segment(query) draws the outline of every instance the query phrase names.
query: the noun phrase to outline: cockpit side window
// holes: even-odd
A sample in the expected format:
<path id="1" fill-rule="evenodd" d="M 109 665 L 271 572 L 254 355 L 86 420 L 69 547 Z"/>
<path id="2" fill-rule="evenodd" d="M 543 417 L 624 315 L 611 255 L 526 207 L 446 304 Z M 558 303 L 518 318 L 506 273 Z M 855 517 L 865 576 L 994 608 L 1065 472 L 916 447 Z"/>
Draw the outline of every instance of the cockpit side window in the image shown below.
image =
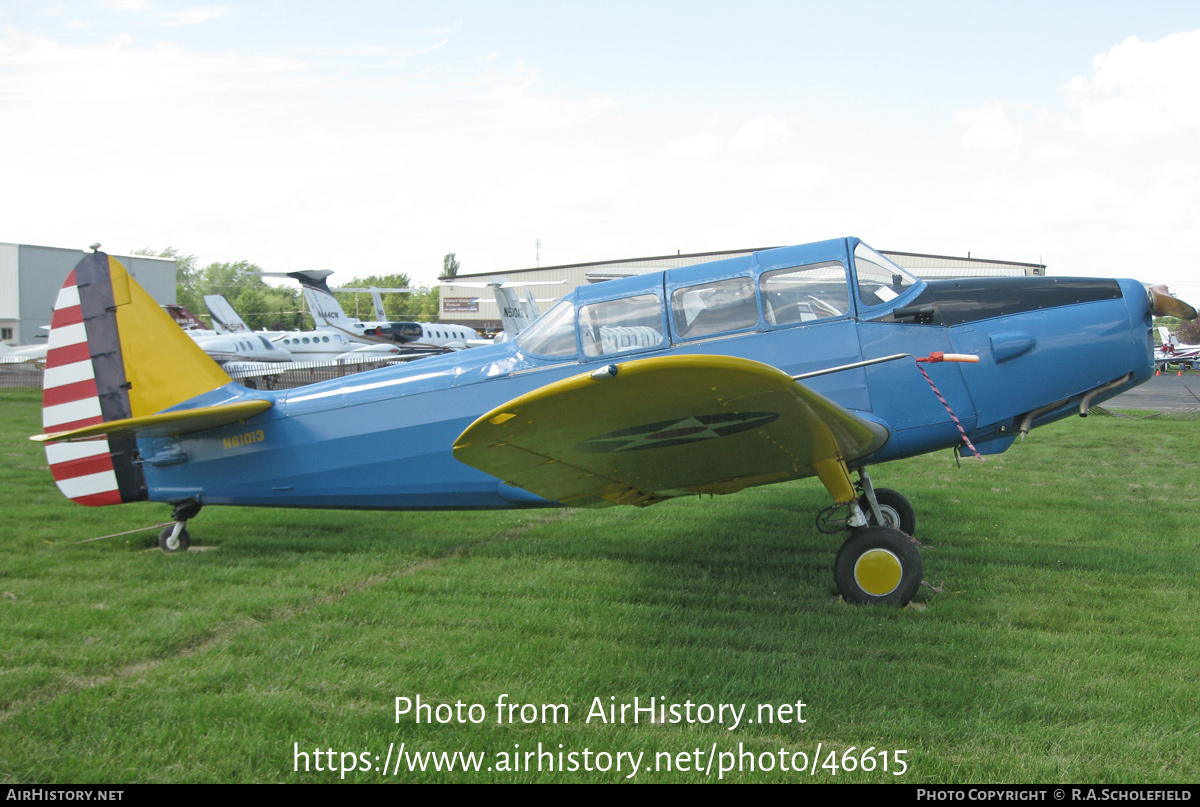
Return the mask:
<path id="1" fill-rule="evenodd" d="M 916 278 L 906 272 L 894 263 L 860 242 L 854 250 L 855 267 L 858 278 L 858 286 L 859 298 L 863 305 L 868 307 L 880 305 L 891 301 L 916 282 Z"/>
<path id="2" fill-rule="evenodd" d="M 572 302 L 563 300 L 559 303 L 527 329 L 517 336 L 516 342 L 522 350 L 535 355 L 551 357 L 575 356 L 576 349 L 574 307 Z"/>
<path id="3" fill-rule="evenodd" d="M 675 331 L 679 336 L 689 339 L 753 327 L 757 324 L 759 315 L 753 281 L 749 278 L 740 277 L 676 289 L 672 295 L 672 314 Z"/>
<path id="4" fill-rule="evenodd" d="M 601 356 L 641 349 L 657 347 L 663 342 L 662 325 L 662 304 L 658 296 L 653 294 L 645 294 L 581 306 L 579 317 L 580 338 L 585 356 Z"/>
<path id="5" fill-rule="evenodd" d="M 837 260 L 822 263 L 786 268 L 764 273 L 760 280 L 764 317 L 769 325 L 780 325 L 807 322 L 844 315 L 849 309 L 849 296 L 845 268 Z"/>

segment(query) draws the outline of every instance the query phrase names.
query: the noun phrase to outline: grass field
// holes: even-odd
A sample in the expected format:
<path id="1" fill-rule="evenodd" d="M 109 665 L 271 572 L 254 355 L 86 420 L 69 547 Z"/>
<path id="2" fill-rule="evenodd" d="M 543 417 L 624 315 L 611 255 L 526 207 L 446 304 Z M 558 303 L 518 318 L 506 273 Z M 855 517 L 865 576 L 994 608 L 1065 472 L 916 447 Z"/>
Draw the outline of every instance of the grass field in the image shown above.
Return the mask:
<path id="1" fill-rule="evenodd" d="M 3 489 L 0 511 L 0 780 L 12 782 L 299 782 L 354 781 L 717 781 L 736 781 L 1051 783 L 1195 782 L 1200 776 L 1200 567 L 1196 544 L 1200 506 L 1200 422 L 1075 418 L 1035 432 L 1006 454 L 957 468 L 949 452 L 878 466 L 875 482 L 903 491 L 915 504 L 928 582 L 909 609 L 847 607 L 833 595 L 831 564 L 841 538 L 818 534 L 812 520 L 828 497 L 812 480 L 637 509 L 479 513 L 376 513 L 207 508 L 189 527 L 198 549 L 172 556 L 150 547 L 154 532 L 77 543 L 167 519 L 164 504 L 82 509 L 62 497 L 52 483 L 41 449 L 24 438 L 40 429 L 37 391 L 0 390 Z M 679 704 L 680 722 L 602 723 L 591 707 L 631 703 Z M 415 756 L 429 751 L 479 753 L 479 771 L 434 770 L 443 759 Z M 396 719 L 394 699 L 418 697 L 443 709 Z M 700 705 L 747 705 L 736 728 L 728 710 L 709 723 Z M 760 723 L 759 706 L 801 703 L 804 724 L 784 709 Z M 496 701 L 538 706 L 514 711 L 497 724 Z M 566 704 L 555 724 L 541 704 Z"/>

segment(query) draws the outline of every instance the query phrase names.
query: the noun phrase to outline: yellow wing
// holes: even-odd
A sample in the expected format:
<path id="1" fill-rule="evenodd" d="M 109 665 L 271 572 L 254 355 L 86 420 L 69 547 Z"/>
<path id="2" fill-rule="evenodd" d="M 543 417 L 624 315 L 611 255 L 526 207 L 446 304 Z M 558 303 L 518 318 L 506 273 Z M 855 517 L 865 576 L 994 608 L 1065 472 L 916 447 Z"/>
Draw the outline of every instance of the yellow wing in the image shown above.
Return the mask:
<path id="1" fill-rule="evenodd" d="M 547 499 L 573 506 L 646 505 L 674 496 L 702 493 L 721 494 L 788 479 L 819 475 L 838 502 L 854 498 L 844 463 L 871 453 L 887 442 L 888 433 L 882 426 L 859 417 L 768 365 L 735 357 L 703 356 L 661 356 L 619 363 L 616 376 L 587 373 L 547 385 L 488 412 L 467 428 L 453 445 L 458 460 Z"/>

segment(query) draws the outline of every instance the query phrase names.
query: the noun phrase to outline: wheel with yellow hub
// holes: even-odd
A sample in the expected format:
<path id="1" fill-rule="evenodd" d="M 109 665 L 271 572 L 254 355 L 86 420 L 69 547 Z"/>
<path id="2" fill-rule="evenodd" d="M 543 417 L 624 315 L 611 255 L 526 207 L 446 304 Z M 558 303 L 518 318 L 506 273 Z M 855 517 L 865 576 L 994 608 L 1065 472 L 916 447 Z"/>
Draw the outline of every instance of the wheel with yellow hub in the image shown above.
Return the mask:
<path id="1" fill-rule="evenodd" d="M 834 567 L 835 581 L 839 592 L 846 602 L 857 604 L 876 603 L 903 607 L 912 599 L 920 585 L 923 574 L 923 563 L 914 541 L 906 534 L 890 527 L 867 527 L 854 531 L 838 551 Z"/>

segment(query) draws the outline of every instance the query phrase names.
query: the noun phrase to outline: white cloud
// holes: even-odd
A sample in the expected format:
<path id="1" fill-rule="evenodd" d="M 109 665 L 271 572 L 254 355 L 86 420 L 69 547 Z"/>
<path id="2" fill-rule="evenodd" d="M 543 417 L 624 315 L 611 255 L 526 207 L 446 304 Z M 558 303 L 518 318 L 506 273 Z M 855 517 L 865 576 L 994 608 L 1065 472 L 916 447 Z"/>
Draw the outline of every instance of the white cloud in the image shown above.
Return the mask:
<path id="1" fill-rule="evenodd" d="M 326 51 L 321 55 L 334 56 L 369 57 L 388 55 L 389 52 L 387 48 L 375 45 L 356 45 L 348 47 Z"/>
<path id="2" fill-rule="evenodd" d="M 402 66 L 414 59 L 423 56 L 441 49 L 449 43 L 449 39 L 443 39 L 433 44 L 422 48 L 401 51 L 400 54 L 389 62 L 389 66 L 394 67 Z"/>
<path id="3" fill-rule="evenodd" d="M 792 133 L 787 123 L 774 116 L 768 115 L 755 118 L 742 125 L 730 141 L 730 147 L 735 151 L 745 153 L 756 152 L 775 147 L 788 140 L 792 137 Z"/>
<path id="4" fill-rule="evenodd" d="M 1035 158 L 1044 162 L 1064 162 L 1078 156 L 1078 152 L 1072 148 L 1056 143 L 1049 143 L 1032 149 L 1032 153 Z"/>
<path id="5" fill-rule="evenodd" d="M 1136 142 L 1147 138 L 1200 130 L 1200 31 L 1173 34 L 1157 41 L 1148 43 L 1132 37 L 1095 58 L 1091 78 L 1075 77 L 1063 88 L 1068 101 L 1078 113 L 1083 130 L 1089 137 L 1116 142 Z"/>
<path id="6" fill-rule="evenodd" d="M 667 147 L 668 154 L 674 159 L 684 161 L 705 161 L 710 160 L 718 155 L 724 147 L 724 141 L 718 136 L 707 133 L 702 133 L 677 139 L 669 143 Z"/>
<path id="7" fill-rule="evenodd" d="M 823 163 L 816 161 L 783 163 L 773 167 L 768 177 L 768 182 L 773 186 L 794 194 L 809 192 L 821 187 L 826 181 L 829 176 L 829 170 Z"/>
<path id="8" fill-rule="evenodd" d="M 165 25 L 174 27 L 199 24 L 227 15 L 227 9 L 223 7 L 210 7 L 208 8 L 198 8 L 183 10 L 175 12 L 162 12 L 157 15 Z"/>
<path id="9" fill-rule="evenodd" d="M 127 36 L 84 48 L 11 32 L 0 38 L 0 105 L 19 125 L 0 128 L 0 151 L 26 156 L 6 174 L 6 185 L 20 190 L 0 197 L 1 240 L 71 245 L 90 238 L 125 249 L 174 244 L 212 260 L 252 259 L 283 269 L 317 264 L 363 275 L 401 262 L 416 278 L 432 272 L 451 243 L 472 263 L 487 256 L 524 254 L 525 243 L 553 231 L 555 245 L 578 244 L 578 229 L 596 226 L 622 205 L 632 174 L 628 154 L 607 145 L 596 130 L 612 131 L 613 100 L 601 97 L 576 101 L 535 92 L 536 73 L 521 67 L 506 71 L 493 66 L 465 78 L 431 77 L 419 71 L 354 86 L 354 94 L 342 92 L 349 82 L 302 61 L 225 53 L 199 53 L 168 42 L 136 47 Z"/>
<path id="10" fill-rule="evenodd" d="M 1022 133 L 1019 127 L 1008 119 L 1005 103 L 993 100 L 980 109 L 958 111 L 955 116 L 955 121 L 965 129 L 962 138 L 963 144 L 968 148 L 990 151 L 1012 150 L 1022 143 Z"/>
<path id="11" fill-rule="evenodd" d="M 6 167 L 5 184 L 17 191 L 0 196 L 0 240 L 69 245 L 101 241 L 115 250 L 172 244 L 209 260 L 255 260 L 272 269 L 331 268 L 344 277 L 398 269 L 431 281 L 445 252 L 455 247 L 467 273 L 532 265 L 535 240 L 542 239 L 542 264 L 788 243 L 859 234 L 878 248 L 1048 262 L 1052 273 L 1129 274 L 1138 271 L 1175 285 L 1200 225 L 1200 158 L 1186 135 L 1155 142 L 1153 149 L 1099 132 L 1090 103 L 1119 96 L 1171 110 L 1180 91 L 1150 80 L 1116 82 L 1126 42 L 1097 61 L 1095 74 L 1076 80 L 1070 115 L 1032 109 L 1025 99 L 978 100 L 953 118 L 906 129 L 881 116 L 809 117 L 793 109 L 753 109 L 738 116 L 714 107 L 673 114 L 631 111 L 609 95 L 548 94 L 536 68 L 486 50 L 430 68 L 421 58 L 364 74 L 325 53 L 312 62 L 233 52 L 202 52 L 167 42 L 145 45 L 123 36 L 102 44 L 79 46 L 10 31 L 0 35 L 0 106 L 10 124 L 0 129 L 0 153 L 22 156 Z M 1178 131 L 1186 111 L 1176 110 L 1166 131 Z M 354 55 L 392 56 L 367 47 Z"/>
<path id="12" fill-rule="evenodd" d="M 931 181 L 908 190 L 910 232 L 919 233 L 923 226 L 919 210 L 979 255 L 1022 260 L 1045 260 L 1051 273 L 1126 276 L 1166 282 L 1196 296 L 1195 279 L 1175 256 L 1189 252 L 1200 223 L 1200 155 L 1194 146 L 1200 123 L 1200 32 L 1174 34 L 1149 44 L 1132 38 L 1095 57 L 1091 75 L 1077 77 L 1062 88 L 1069 112 L 1031 111 L 1021 99 L 997 100 L 955 115 L 962 134 L 960 152 L 931 159 L 926 165 L 950 191 L 951 201 L 941 204 L 930 194 Z"/>

